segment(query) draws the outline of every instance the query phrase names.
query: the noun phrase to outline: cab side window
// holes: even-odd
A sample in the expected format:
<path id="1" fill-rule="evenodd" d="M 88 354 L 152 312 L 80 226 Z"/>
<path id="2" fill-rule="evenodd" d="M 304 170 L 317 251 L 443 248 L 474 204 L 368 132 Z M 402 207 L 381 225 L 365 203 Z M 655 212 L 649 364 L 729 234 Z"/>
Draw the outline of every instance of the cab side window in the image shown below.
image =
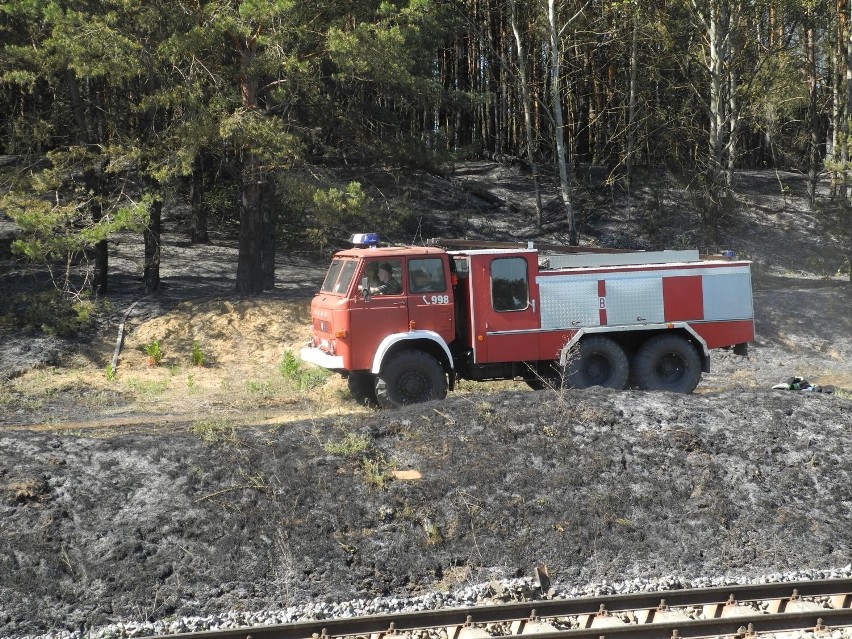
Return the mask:
<path id="1" fill-rule="evenodd" d="M 366 263 L 364 274 L 367 276 L 371 295 L 398 295 L 402 293 L 401 277 L 402 273 L 402 262 L 398 259 L 392 259 L 388 260 L 377 260 Z"/>
<path id="2" fill-rule="evenodd" d="M 422 259 L 410 259 L 408 262 L 408 274 L 409 290 L 411 293 L 434 292 L 442 292 L 446 291 L 446 282 L 444 272 L 443 263 L 440 258 L 424 258 Z"/>
<path id="3" fill-rule="evenodd" d="M 527 263 L 525 259 L 516 257 L 509 258 L 499 258 L 492 260 L 490 268 L 492 305 L 494 310 L 502 312 L 525 310 L 528 305 L 528 294 L 529 288 L 528 284 Z"/>

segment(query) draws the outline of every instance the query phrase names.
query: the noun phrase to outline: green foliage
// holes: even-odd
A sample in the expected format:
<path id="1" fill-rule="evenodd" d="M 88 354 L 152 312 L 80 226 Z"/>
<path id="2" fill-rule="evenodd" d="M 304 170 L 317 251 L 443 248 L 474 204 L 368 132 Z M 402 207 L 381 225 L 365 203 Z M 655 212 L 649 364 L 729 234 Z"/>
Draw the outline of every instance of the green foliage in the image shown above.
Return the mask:
<path id="1" fill-rule="evenodd" d="M 359 465 L 359 469 L 362 476 L 365 481 L 371 488 L 384 489 L 393 478 L 393 468 L 382 456 L 372 458 L 362 458 Z"/>
<path id="2" fill-rule="evenodd" d="M 279 371 L 284 379 L 291 379 L 297 376 L 301 367 L 299 362 L 292 352 L 286 350 L 279 366 Z"/>
<path id="3" fill-rule="evenodd" d="M 376 229 L 391 237 L 406 221 L 367 196 L 368 175 L 344 187 L 317 167 L 346 164 L 437 169 L 457 153 L 520 155 L 531 145 L 547 166 L 555 127 L 548 113 L 551 72 L 546 61 L 527 65 L 536 123 L 531 141 L 519 131 L 521 96 L 514 36 L 508 26 L 510 5 L 518 12 L 522 43 L 530 58 L 547 50 L 546 12 L 539 3 L 495 3 L 482 12 L 478 4 L 412 0 L 297 2 L 293 0 L 214 0 L 192 3 L 157 0 L 106 0 L 96 3 L 25 0 L 0 4 L 0 109 L 7 116 L 0 130 L 0 154 L 20 154 L 34 160 L 0 203 L 24 230 L 15 247 L 17 254 L 50 266 L 59 289 L 72 295 L 84 290 L 88 278 L 87 249 L 123 229 L 141 230 L 148 198 L 160 187 L 183 189 L 192 172 L 204 172 L 204 205 L 216 224 L 236 220 L 243 185 L 275 180 L 283 199 L 282 234 L 291 247 L 333 248 L 353 230 Z M 572 121 L 583 123 L 567 132 L 577 163 L 607 165 L 615 176 L 625 161 L 627 132 L 635 136 L 634 166 L 667 166 L 691 175 L 707 170 L 711 91 L 731 105 L 721 130 L 740 128 L 733 159 L 756 165 L 801 169 L 809 142 L 806 27 L 814 26 L 822 140 L 841 71 L 828 68 L 846 34 L 838 33 L 840 3 L 780 2 L 772 12 L 760 3 L 732 3 L 718 43 L 727 45 L 722 93 L 710 90 L 708 2 L 675 2 L 662 7 L 632 0 L 588 4 L 579 12 L 562 2 L 555 16 L 564 51 L 565 103 L 573 105 Z M 637 54 L 636 122 L 627 122 L 632 34 Z M 311 176 L 290 177 L 294 166 Z"/>
<path id="4" fill-rule="evenodd" d="M 311 368 L 305 368 L 292 352 L 286 350 L 279 366 L 279 373 L 290 389 L 301 392 L 310 390 L 322 384 L 331 374 L 328 370 L 313 367 Z"/>
<path id="5" fill-rule="evenodd" d="M 214 443 L 235 442 L 237 438 L 235 426 L 225 419 L 221 418 L 209 418 L 196 421 L 190 427 L 190 432 L 208 443 Z"/>
<path id="6" fill-rule="evenodd" d="M 205 361 L 205 356 L 202 350 L 198 341 L 193 341 L 192 348 L 191 359 L 194 366 L 200 367 L 204 365 Z"/>
<path id="7" fill-rule="evenodd" d="M 345 220 L 353 221 L 367 217 L 364 213 L 367 199 L 359 182 L 350 182 L 344 191 L 334 187 L 324 190 L 319 189 L 314 192 L 311 221 L 307 229 L 308 242 L 321 249 L 339 232 L 340 221 Z"/>
<path id="8" fill-rule="evenodd" d="M 89 253 L 96 245 L 119 232 L 129 230 L 140 231 L 143 227 L 148 204 L 148 197 L 135 202 L 126 196 L 109 197 L 95 187 L 105 179 L 104 158 L 80 146 L 72 146 L 64 150 L 47 153 L 49 166 L 41 170 L 11 176 L 8 190 L 0 198 L 0 207 L 21 229 L 12 245 L 12 251 L 30 261 L 44 265 L 50 274 L 55 288 L 72 300 L 78 298 L 89 288 L 92 275 Z"/>
<path id="9" fill-rule="evenodd" d="M 137 379 L 131 379 L 127 381 L 128 387 L 134 391 L 137 395 L 148 397 L 156 397 L 162 395 L 168 386 L 168 381 L 164 380 L 159 380 L 141 381 Z"/>
<path id="10" fill-rule="evenodd" d="M 148 357 L 149 366 L 159 366 L 162 361 L 164 354 L 157 339 L 147 344 L 143 345 L 142 349 Z"/>
<path id="11" fill-rule="evenodd" d="M 350 432 L 345 434 L 344 438 L 339 441 L 328 441 L 323 444 L 323 450 L 330 454 L 343 457 L 357 457 L 367 451 L 371 440 L 365 435 L 357 434 Z"/>
<path id="12" fill-rule="evenodd" d="M 112 382 L 116 380 L 117 376 L 117 372 L 114 366 L 110 363 L 105 366 L 105 376 L 108 382 Z"/>
<path id="13" fill-rule="evenodd" d="M 390 211 L 369 197 L 361 182 L 351 181 L 344 185 L 327 186 L 333 181 L 333 175 L 316 172 L 316 179 L 309 181 L 302 175 L 294 172 L 278 183 L 279 192 L 286 193 L 287 204 L 281 220 L 281 229 L 283 237 L 290 247 L 303 249 L 306 245 L 320 251 L 337 251 L 352 233 L 377 228 L 386 239 L 400 233 L 410 217 L 403 211 Z"/>
<path id="14" fill-rule="evenodd" d="M 266 399 L 274 397 L 276 394 L 276 390 L 271 382 L 267 380 L 265 381 L 250 380 L 245 383 L 246 390 L 249 394 L 257 397 Z"/>
<path id="15" fill-rule="evenodd" d="M 76 336 L 91 327 L 95 319 L 102 311 L 103 303 L 91 300 L 86 293 L 70 298 L 55 290 L 23 294 L 12 299 L 9 312 L 0 318 L 0 324 L 17 328 L 39 329 L 44 334 L 67 338 Z"/>

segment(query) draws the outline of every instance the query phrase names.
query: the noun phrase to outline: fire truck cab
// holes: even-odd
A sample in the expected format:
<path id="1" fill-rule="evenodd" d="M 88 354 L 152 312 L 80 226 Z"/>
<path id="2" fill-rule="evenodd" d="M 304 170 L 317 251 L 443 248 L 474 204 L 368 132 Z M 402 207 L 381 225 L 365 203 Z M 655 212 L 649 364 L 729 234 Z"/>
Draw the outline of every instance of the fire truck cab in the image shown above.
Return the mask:
<path id="1" fill-rule="evenodd" d="M 697 251 L 684 251 L 545 254 L 532 246 L 449 250 L 435 246 L 382 247 L 371 233 L 352 237 L 357 247 L 338 252 L 311 307 L 313 337 L 300 354 L 304 360 L 346 375 L 350 390 L 357 401 L 390 407 L 443 398 L 458 380 L 524 379 L 532 388 L 604 386 L 623 389 L 630 384 L 646 390 L 692 391 L 709 368 L 710 348 L 733 347 L 740 351 L 754 338 L 750 263 L 727 258 L 701 259 Z"/>

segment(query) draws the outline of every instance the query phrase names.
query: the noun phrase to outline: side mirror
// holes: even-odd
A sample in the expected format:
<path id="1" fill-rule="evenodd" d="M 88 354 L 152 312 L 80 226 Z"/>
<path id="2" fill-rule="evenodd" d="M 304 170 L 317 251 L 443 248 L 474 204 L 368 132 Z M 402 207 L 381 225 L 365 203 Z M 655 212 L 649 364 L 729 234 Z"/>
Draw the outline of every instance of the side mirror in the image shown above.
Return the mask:
<path id="1" fill-rule="evenodd" d="M 364 298 L 365 302 L 369 302 L 371 298 L 369 283 L 369 279 L 366 276 L 362 278 L 360 288 Z"/>

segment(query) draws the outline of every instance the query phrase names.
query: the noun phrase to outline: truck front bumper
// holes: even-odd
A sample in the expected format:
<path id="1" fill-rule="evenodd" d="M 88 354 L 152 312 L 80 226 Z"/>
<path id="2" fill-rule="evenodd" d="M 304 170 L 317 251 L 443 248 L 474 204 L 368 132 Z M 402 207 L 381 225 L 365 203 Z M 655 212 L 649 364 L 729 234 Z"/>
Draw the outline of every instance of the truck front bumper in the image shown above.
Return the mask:
<path id="1" fill-rule="evenodd" d="M 318 348 L 312 347 L 305 347 L 300 350 L 300 356 L 303 361 L 311 363 L 327 369 L 336 370 L 343 370 L 344 365 L 342 356 L 333 356 L 325 352 Z"/>

